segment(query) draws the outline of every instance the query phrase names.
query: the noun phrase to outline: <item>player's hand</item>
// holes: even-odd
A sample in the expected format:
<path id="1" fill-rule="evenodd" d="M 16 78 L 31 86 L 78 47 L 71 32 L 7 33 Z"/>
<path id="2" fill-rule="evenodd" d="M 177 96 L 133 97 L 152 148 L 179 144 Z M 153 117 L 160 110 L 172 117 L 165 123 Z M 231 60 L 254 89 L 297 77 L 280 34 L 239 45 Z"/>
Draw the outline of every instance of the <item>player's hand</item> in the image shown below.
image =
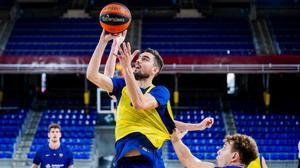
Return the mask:
<path id="1" fill-rule="evenodd" d="M 133 54 L 131 52 L 131 46 L 129 42 L 127 42 L 127 45 L 124 41 L 121 46 L 120 45 L 118 52 L 119 50 L 119 55 L 114 54 L 119 60 L 121 64 L 124 68 L 131 68 L 131 63 L 133 59 L 139 52 L 139 50 L 135 50 Z"/>
<path id="2" fill-rule="evenodd" d="M 203 120 L 198 124 L 199 130 L 203 130 L 211 127 L 214 123 L 214 118 L 210 117 L 208 117 Z"/>
<path id="3" fill-rule="evenodd" d="M 117 37 L 113 39 L 112 47 L 119 47 L 124 41 L 126 37 L 127 31 L 126 29 L 125 31 L 124 31 L 117 36 Z"/>
<path id="4" fill-rule="evenodd" d="M 114 34 L 109 33 L 107 32 L 103 29 L 101 34 L 99 42 L 102 43 L 106 43 L 113 39 L 117 38 L 122 36 L 122 33 Z"/>

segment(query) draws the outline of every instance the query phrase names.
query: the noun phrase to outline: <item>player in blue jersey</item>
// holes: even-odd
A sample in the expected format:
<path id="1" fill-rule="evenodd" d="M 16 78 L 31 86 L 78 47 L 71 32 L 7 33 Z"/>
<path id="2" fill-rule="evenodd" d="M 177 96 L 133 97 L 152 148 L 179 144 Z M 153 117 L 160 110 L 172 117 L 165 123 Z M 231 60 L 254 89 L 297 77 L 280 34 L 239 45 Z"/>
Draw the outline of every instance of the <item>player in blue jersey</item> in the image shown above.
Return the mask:
<path id="1" fill-rule="evenodd" d="M 62 144 L 60 144 L 61 133 L 61 129 L 60 125 L 56 124 L 50 124 L 48 128 L 48 133 L 49 143 L 43 146 L 36 152 L 33 162 L 32 168 L 37 168 L 40 164 L 40 168 L 73 168 L 73 154 L 67 147 Z"/>
<path id="2" fill-rule="evenodd" d="M 251 161 L 255 160 L 258 156 L 258 150 L 257 145 L 254 139 L 249 136 L 245 135 L 237 134 L 231 135 L 227 135 L 224 140 L 224 144 L 222 148 L 217 152 L 217 167 L 212 163 L 208 162 L 204 162 L 200 160 L 193 155 L 189 149 L 181 140 L 185 133 L 181 133 L 178 131 L 174 131 L 172 135 L 171 141 L 173 145 L 175 151 L 181 163 L 187 168 L 246 168 Z"/>

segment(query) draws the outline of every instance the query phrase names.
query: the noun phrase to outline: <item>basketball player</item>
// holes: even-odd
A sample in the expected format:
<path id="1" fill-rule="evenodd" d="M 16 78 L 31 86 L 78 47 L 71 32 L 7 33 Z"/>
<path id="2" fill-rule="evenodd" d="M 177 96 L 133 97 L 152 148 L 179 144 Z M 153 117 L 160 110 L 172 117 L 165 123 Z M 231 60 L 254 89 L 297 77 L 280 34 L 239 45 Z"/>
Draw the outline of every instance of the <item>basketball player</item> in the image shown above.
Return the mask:
<path id="1" fill-rule="evenodd" d="M 222 168 L 246 168 L 249 163 L 254 160 L 258 157 L 258 151 L 256 143 L 250 136 L 238 134 L 231 135 L 227 135 L 224 140 L 224 144 L 222 148 L 217 152 L 217 167 L 212 163 L 208 162 L 204 162 L 193 156 L 189 149 L 180 139 L 185 135 L 176 130 L 172 135 L 171 141 L 175 151 L 180 161 L 185 167 L 190 168 L 217 168 L 215 167 Z"/>
<path id="2" fill-rule="evenodd" d="M 61 133 L 61 129 L 60 125 L 56 124 L 50 124 L 48 128 L 48 132 L 49 144 L 42 146 L 36 153 L 33 162 L 32 168 L 37 168 L 40 164 L 40 168 L 69 168 L 73 168 L 73 153 L 66 147 L 61 144 L 60 143 Z"/>
<path id="3" fill-rule="evenodd" d="M 170 139 L 170 135 L 175 127 L 173 120 L 173 115 L 170 109 L 169 100 L 170 94 L 167 88 L 163 86 L 154 86 L 152 83 L 153 78 L 158 75 L 163 65 L 163 61 L 158 52 L 151 49 L 145 50 L 145 52 L 141 53 L 135 64 L 134 68 L 131 67 L 131 61 L 138 52 L 136 50 L 132 55 L 130 43 L 122 44 L 123 49 L 119 48 L 120 55 L 116 55 L 124 69 L 125 74 L 125 78 L 111 78 L 99 72 L 100 64 L 104 50 L 109 40 L 115 39 L 119 36 L 113 36 L 102 31 L 101 37 L 88 66 L 87 73 L 87 79 L 116 97 L 118 104 L 116 116 L 116 127 L 115 131 L 116 141 L 116 154 L 114 160 L 114 167 L 137 167 L 141 168 L 146 167 L 164 167 L 163 161 L 161 155 L 161 146 L 165 140 Z M 205 120 L 203 127 L 205 129 L 207 125 Z M 210 124 L 213 121 L 209 120 Z"/>
<path id="4" fill-rule="evenodd" d="M 108 76 L 109 77 L 113 77 L 114 75 L 115 68 L 116 62 L 116 56 L 113 55 L 116 55 L 118 53 L 118 49 L 125 39 L 126 38 L 127 30 L 126 30 L 123 32 L 118 34 L 113 40 L 110 53 L 104 68 L 104 75 Z M 204 130 L 205 128 L 209 128 L 213 125 L 214 121 L 214 119 L 210 117 L 206 117 L 201 123 L 195 124 L 190 123 L 186 123 L 179 121 L 174 120 L 174 122 L 176 126 L 177 129 L 182 132 L 187 131 Z M 116 98 L 112 95 L 109 95 L 114 99 Z M 210 125 L 207 126 L 203 125 L 206 123 Z M 134 57 L 137 53 L 134 53 L 133 56 Z"/>

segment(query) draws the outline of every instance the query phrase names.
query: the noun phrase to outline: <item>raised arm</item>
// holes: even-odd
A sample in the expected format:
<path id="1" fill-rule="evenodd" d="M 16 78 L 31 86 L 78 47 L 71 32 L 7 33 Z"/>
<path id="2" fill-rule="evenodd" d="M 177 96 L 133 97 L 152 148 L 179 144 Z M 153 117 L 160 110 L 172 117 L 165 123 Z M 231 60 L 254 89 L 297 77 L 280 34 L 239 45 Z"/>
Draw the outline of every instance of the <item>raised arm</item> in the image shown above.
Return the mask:
<path id="1" fill-rule="evenodd" d="M 103 30 L 101 34 L 100 39 L 92 56 L 88 65 L 87 71 L 86 74 L 87 79 L 89 80 L 100 88 L 101 88 L 107 91 L 107 92 L 111 92 L 113 88 L 113 85 L 111 79 L 107 76 L 99 72 L 101 61 L 105 48 L 109 40 L 113 39 L 115 37 L 110 34 L 106 34 L 104 30 Z"/>
<path id="2" fill-rule="evenodd" d="M 188 168 L 214 168 L 214 164 L 207 162 L 203 162 L 197 158 L 192 154 L 190 150 L 181 140 L 181 138 L 185 135 L 180 135 L 183 134 L 178 131 L 179 130 L 174 130 L 172 135 L 171 137 L 171 141 L 174 149 L 178 158 L 182 165 Z"/>
<path id="3" fill-rule="evenodd" d="M 105 65 L 104 74 L 105 75 L 109 77 L 113 77 L 114 75 L 116 63 L 116 56 L 114 56 L 118 53 L 118 49 L 125 39 L 126 38 L 127 30 L 125 30 L 125 31 L 121 33 L 114 39 L 112 44 L 111 49 L 109 56 Z"/>
<path id="4" fill-rule="evenodd" d="M 206 118 L 199 123 L 186 123 L 179 121 L 174 120 L 176 127 L 179 131 L 190 131 L 203 130 L 207 128 L 209 128 L 213 125 L 214 121 L 214 119 L 210 117 L 208 117 Z"/>

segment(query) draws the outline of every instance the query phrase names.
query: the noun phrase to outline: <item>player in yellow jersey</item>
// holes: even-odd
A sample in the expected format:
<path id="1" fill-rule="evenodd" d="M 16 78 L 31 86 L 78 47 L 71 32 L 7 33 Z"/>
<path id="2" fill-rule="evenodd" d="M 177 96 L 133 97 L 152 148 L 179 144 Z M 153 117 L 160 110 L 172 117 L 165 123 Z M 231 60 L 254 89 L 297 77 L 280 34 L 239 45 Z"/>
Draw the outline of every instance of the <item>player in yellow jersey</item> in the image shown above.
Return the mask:
<path id="1" fill-rule="evenodd" d="M 135 64 L 133 69 L 131 63 L 133 58 L 138 52 L 131 53 L 131 47 L 129 43 L 124 43 L 118 48 L 120 55 L 116 55 L 124 69 L 125 74 L 125 78 L 111 78 L 106 75 L 99 72 L 100 63 L 103 53 L 108 41 L 119 37 L 107 34 L 103 30 L 98 44 L 89 63 L 86 75 L 88 79 L 99 87 L 105 90 L 115 96 L 118 104 L 116 116 L 116 127 L 115 131 L 116 139 L 116 155 L 114 161 L 114 167 L 164 167 L 161 155 L 161 147 L 164 141 L 170 139 L 170 135 L 175 127 L 172 113 L 169 102 L 170 94 L 167 88 L 163 86 L 154 86 L 152 83 L 153 78 L 158 75 L 163 65 L 163 60 L 157 51 L 152 49 L 148 49 L 141 53 Z M 182 126 L 182 129 L 204 129 L 211 126 L 213 120 L 209 118 L 196 125 L 186 125 L 180 122 L 178 127 Z"/>

